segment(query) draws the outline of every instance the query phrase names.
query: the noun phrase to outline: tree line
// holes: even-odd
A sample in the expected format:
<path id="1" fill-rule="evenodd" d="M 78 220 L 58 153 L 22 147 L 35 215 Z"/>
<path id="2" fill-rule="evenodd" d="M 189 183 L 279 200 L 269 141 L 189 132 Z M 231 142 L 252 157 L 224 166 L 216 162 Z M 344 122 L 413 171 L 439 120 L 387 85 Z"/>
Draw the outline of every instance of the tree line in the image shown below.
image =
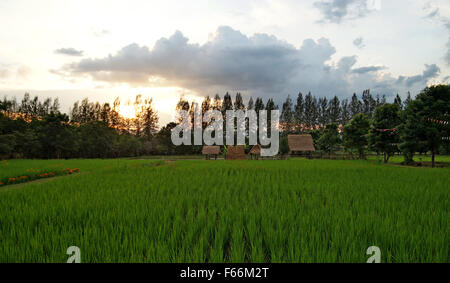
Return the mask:
<path id="1" fill-rule="evenodd" d="M 158 116 L 152 105 L 152 99 L 143 99 L 142 95 L 137 95 L 135 101 L 127 104 L 134 109 L 135 118 L 125 118 L 120 113 L 121 100 L 117 98 L 112 104 L 107 103 L 91 102 L 88 98 L 75 102 L 68 115 L 60 112 L 59 99 L 47 99 L 40 101 L 38 97 L 31 98 L 29 94 L 25 94 L 21 102 L 4 98 L 0 103 L 0 156 L 4 158 L 104 158 L 123 157 L 153 154 L 199 154 L 202 146 L 174 146 L 171 141 L 171 131 L 177 124 L 172 122 L 158 129 Z M 330 154 L 339 149 L 363 158 L 368 151 L 383 153 L 386 162 L 394 152 L 403 152 L 406 162 L 411 162 L 415 152 L 448 153 L 448 137 L 449 85 L 440 85 L 426 88 L 413 100 L 409 92 L 404 102 L 398 94 L 392 103 L 387 103 L 385 96 L 373 96 L 369 90 L 365 90 L 360 97 L 355 93 L 350 99 L 316 97 L 309 93 L 305 95 L 299 93 L 294 101 L 289 95 L 282 105 L 280 121 L 281 129 L 281 154 L 286 151 L 286 135 L 297 133 L 311 133 L 317 148 Z M 265 102 L 261 97 L 250 97 L 246 105 L 241 94 L 237 93 L 234 98 L 227 92 L 223 97 L 217 94 L 213 97 L 208 96 L 203 99 L 201 107 L 203 113 L 209 110 L 220 110 L 225 116 L 226 110 L 280 110 L 272 97 Z M 188 111 L 193 119 L 195 102 L 189 102 L 182 95 L 174 109 Z"/>
<path id="2" fill-rule="evenodd" d="M 138 95 L 135 102 L 136 108 L 136 118 L 125 118 L 119 114 L 120 98 L 116 99 L 112 106 L 108 103 L 101 104 L 97 102 L 90 102 L 87 98 L 74 104 L 70 111 L 69 115 L 60 112 L 60 105 L 57 98 L 53 100 L 48 98 L 41 102 L 38 97 L 30 98 L 30 94 L 25 94 L 23 99 L 19 102 L 15 99 L 10 100 L 5 97 L 0 103 L 0 157 L 7 158 L 110 158 L 136 156 L 155 153 L 154 142 L 154 137 L 158 129 L 158 117 L 150 99 L 143 100 L 142 96 Z"/>

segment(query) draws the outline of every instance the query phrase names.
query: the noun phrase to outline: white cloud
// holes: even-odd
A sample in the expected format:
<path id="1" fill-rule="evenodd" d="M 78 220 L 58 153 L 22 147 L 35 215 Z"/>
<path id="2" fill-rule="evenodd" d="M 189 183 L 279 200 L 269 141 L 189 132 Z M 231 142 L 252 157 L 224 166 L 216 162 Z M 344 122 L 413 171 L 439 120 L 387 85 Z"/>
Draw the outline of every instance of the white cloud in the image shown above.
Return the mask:
<path id="1" fill-rule="evenodd" d="M 339 23 L 345 20 L 355 19 L 364 17 L 377 8 L 376 1 L 372 0 L 322 0 L 314 2 L 314 6 L 320 10 L 322 14 L 323 18 L 321 21 L 335 23 Z"/>

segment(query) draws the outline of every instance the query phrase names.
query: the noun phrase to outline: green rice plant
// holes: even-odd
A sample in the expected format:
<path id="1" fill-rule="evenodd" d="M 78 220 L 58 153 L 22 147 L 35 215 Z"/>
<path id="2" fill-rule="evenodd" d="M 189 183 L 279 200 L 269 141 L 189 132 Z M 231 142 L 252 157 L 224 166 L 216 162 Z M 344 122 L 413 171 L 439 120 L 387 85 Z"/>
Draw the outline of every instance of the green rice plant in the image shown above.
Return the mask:
<path id="1" fill-rule="evenodd" d="M 383 262 L 449 262 L 449 168 L 410 168 L 381 164 L 371 161 L 341 161 L 300 159 L 265 161 L 222 161 L 182 160 L 174 162 L 164 162 L 157 160 L 11 160 L 0 169 L 0 177 L 18 175 L 28 168 L 80 168 L 83 173 L 72 177 L 51 178 L 42 182 L 29 182 L 18 187 L 0 188 L 0 262 L 66 262 L 66 248 L 76 245 L 81 249 L 81 262 L 365 262 L 368 257 L 365 252 L 369 246 L 379 246 Z"/>

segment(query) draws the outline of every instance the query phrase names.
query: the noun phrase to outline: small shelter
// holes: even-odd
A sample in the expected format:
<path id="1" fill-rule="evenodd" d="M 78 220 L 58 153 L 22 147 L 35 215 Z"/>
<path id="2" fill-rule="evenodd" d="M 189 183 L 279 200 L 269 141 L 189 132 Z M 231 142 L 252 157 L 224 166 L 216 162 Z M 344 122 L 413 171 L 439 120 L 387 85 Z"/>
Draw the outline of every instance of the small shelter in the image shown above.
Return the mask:
<path id="1" fill-rule="evenodd" d="M 243 145 L 238 145 L 234 146 L 227 146 L 226 160 L 246 160 L 245 150 Z"/>
<path id="2" fill-rule="evenodd" d="M 219 156 L 221 152 L 220 150 L 220 146 L 203 146 L 202 153 L 204 156 L 205 154 L 205 159 L 209 160 L 211 157 L 212 155 L 216 161 L 218 154 Z"/>
<path id="3" fill-rule="evenodd" d="M 299 155 L 311 157 L 312 152 L 315 152 L 315 149 L 313 139 L 311 135 L 288 135 L 288 143 L 289 147 L 290 155 Z"/>
<path id="4" fill-rule="evenodd" d="M 254 157 L 257 161 L 258 160 L 261 154 L 261 146 L 259 145 L 254 145 L 250 151 L 249 153 L 252 160 Z"/>

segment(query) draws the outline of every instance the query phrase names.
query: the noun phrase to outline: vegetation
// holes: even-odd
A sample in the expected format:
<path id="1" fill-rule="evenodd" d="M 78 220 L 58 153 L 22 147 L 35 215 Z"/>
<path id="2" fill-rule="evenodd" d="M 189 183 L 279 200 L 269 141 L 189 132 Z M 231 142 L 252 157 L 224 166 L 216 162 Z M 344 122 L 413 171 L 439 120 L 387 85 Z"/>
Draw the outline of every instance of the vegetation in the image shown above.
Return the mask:
<path id="1" fill-rule="evenodd" d="M 103 158 L 126 157 L 149 155 L 191 155 L 200 154 L 202 146 L 174 146 L 171 141 L 171 130 L 177 125 L 173 122 L 158 128 L 158 118 L 153 108 L 151 99 L 144 99 L 138 94 L 134 103 L 128 102 L 124 105 L 133 109 L 135 118 L 127 118 L 120 115 L 121 101 L 117 98 L 112 105 L 89 102 L 88 99 L 75 103 L 68 116 L 59 112 L 59 101 L 48 99 L 41 103 L 37 97 L 32 100 L 27 93 L 21 103 L 5 98 L 0 104 L 0 158 Z M 413 100 L 409 93 L 407 99 L 403 102 L 398 94 L 390 105 L 384 96 L 373 97 L 369 90 L 365 90 L 360 99 L 355 93 L 350 100 L 334 97 L 329 100 L 325 97 L 316 99 L 310 92 L 304 97 L 302 93 L 298 94 L 295 105 L 289 95 L 282 105 L 280 125 L 283 137 L 289 134 L 310 133 L 318 150 L 331 154 L 341 145 L 347 153 L 357 151 L 359 158 L 364 158 L 367 151 L 383 154 L 386 163 L 395 152 L 403 152 L 405 164 L 411 164 L 415 153 L 450 154 L 450 128 L 449 123 L 450 95 L 450 85 L 437 85 L 425 89 Z M 271 98 L 265 104 L 262 98 L 250 99 L 245 106 L 241 93 L 237 93 L 233 101 L 230 94 L 226 93 L 223 99 L 217 94 L 212 100 L 208 95 L 200 105 L 203 112 L 213 109 L 220 110 L 225 116 L 227 110 L 241 110 L 248 109 L 273 111 L 279 108 Z M 193 122 L 194 104 L 181 97 L 175 109 L 189 111 Z M 286 144 L 281 144 L 280 154 L 287 154 Z M 209 126 L 203 123 L 202 128 Z"/>
<path id="2" fill-rule="evenodd" d="M 448 204 L 449 168 L 435 170 L 389 166 L 368 161 L 289 160 L 277 161 L 180 161 L 164 163 L 160 161 L 115 159 L 111 160 L 13 160 L 1 164 L 0 176 L 19 176 L 29 168 L 80 168 L 83 173 L 24 184 L 19 187 L 5 187 L 0 189 L 0 239 L 0 262 L 66 262 L 66 248 L 75 245 L 81 248 L 81 262 L 363 262 L 367 261 L 366 248 L 374 245 L 380 247 L 382 262 L 448 262 L 449 249 Z"/>

